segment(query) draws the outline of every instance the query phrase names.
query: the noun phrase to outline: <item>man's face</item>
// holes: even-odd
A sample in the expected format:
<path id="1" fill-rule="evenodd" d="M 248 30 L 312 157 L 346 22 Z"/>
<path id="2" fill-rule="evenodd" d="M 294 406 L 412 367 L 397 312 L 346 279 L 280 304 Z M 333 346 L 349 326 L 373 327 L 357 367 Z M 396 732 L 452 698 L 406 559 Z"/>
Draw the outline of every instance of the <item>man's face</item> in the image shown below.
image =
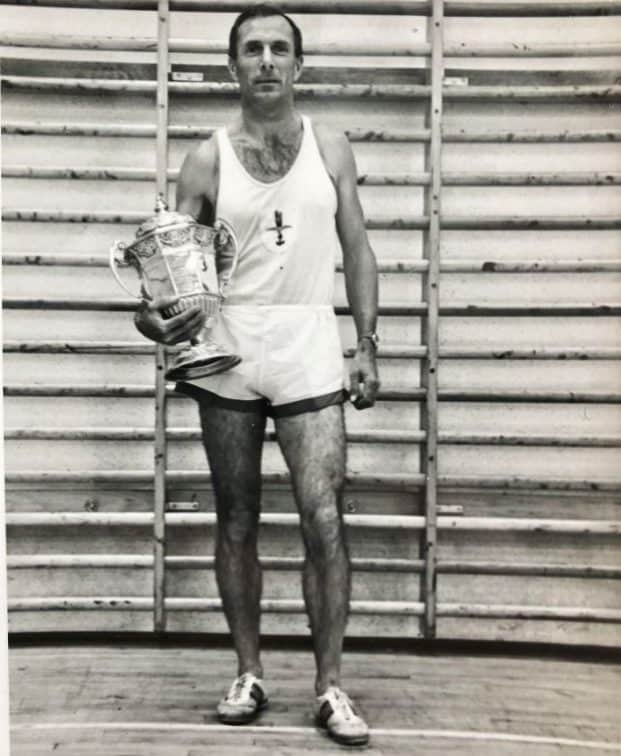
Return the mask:
<path id="1" fill-rule="evenodd" d="M 302 58 L 295 58 L 293 31 L 287 20 L 279 16 L 270 16 L 249 19 L 240 26 L 238 33 L 237 60 L 229 59 L 229 68 L 234 79 L 238 81 L 242 97 L 273 100 L 288 96 L 292 93 L 293 84 L 300 76 L 302 68 Z"/>

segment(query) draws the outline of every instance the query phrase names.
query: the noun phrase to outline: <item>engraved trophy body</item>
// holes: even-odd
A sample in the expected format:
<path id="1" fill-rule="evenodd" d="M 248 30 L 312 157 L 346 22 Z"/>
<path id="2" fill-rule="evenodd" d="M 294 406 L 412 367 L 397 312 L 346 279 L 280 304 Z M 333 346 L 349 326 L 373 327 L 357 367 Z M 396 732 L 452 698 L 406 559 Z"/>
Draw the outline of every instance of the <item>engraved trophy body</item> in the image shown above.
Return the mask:
<path id="1" fill-rule="evenodd" d="M 226 351 L 213 340 L 211 332 L 216 322 L 221 304 L 238 259 L 238 245 L 233 230 L 224 221 L 218 220 L 213 227 L 198 224 L 192 216 L 169 211 L 161 195 L 157 199 L 156 215 L 146 220 L 138 229 L 135 240 L 129 245 L 115 241 L 110 250 L 110 268 L 120 286 L 132 296 L 141 299 L 140 295 L 130 291 L 120 278 L 117 267 L 133 267 L 139 275 L 143 294 L 149 299 L 178 296 L 178 301 L 163 310 L 164 317 L 171 317 L 197 304 L 205 312 L 206 320 L 202 333 L 174 357 L 164 377 L 172 381 L 190 380 L 222 372 L 238 364 L 242 358 Z"/>

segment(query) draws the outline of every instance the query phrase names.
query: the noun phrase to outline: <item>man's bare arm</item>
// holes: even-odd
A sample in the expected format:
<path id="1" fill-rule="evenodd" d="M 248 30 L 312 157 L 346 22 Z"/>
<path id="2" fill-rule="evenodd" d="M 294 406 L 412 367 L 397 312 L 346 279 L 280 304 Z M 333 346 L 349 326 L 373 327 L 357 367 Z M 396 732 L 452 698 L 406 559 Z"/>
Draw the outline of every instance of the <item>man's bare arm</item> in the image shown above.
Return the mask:
<path id="1" fill-rule="evenodd" d="M 199 220 L 204 215 L 213 215 L 215 207 L 218 182 L 218 153 L 215 139 L 211 138 L 203 142 L 195 149 L 189 152 L 182 165 L 177 183 L 176 208 L 178 212 L 188 214 Z"/>
<path id="2" fill-rule="evenodd" d="M 338 204 L 336 218 L 337 230 L 342 248 L 346 291 L 358 335 L 358 344 L 351 371 L 351 387 L 354 404 L 360 409 L 373 406 L 379 385 L 375 354 L 375 345 L 368 339 L 359 340 L 362 335 L 375 333 L 378 304 L 378 280 L 376 259 L 369 243 L 357 188 L 357 180 L 354 156 L 345 134 L 334 134 L 320 127 L 316 132 L 322 154 L 337 191 Z"/>

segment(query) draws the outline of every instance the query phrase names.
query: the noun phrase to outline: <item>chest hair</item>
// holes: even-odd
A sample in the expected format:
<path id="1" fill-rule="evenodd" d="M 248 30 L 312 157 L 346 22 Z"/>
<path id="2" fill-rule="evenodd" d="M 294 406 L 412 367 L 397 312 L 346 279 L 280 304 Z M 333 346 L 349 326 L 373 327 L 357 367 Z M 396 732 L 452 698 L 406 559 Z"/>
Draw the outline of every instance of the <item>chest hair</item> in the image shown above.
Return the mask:
<path id="1" fill-rule="evenodd" d="M 289 171 L 296 159 L 300 149 L 302 140 L 302 130 L 293 136 L 269 135 L 260 143 L 253 141 L 242 135 L 237 136 L 232 139 L 234 151 L 244 167 L 253 178 L 266 183 L 273 182 L 283 177 Z"/>

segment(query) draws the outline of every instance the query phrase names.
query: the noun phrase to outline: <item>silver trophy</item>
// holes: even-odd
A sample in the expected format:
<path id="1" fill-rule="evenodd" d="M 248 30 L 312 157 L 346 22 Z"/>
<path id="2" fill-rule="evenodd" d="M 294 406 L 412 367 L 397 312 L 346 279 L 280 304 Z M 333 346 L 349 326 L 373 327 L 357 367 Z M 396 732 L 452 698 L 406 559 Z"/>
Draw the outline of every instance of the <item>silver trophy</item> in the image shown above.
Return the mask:
<path id="1" fill-rule="evenodd" d="M 151 299 L 178 296 L 178 301 L 161 312 L 166 317 L 171 317 L 197 304 L 205 312 L 206 320 L 202 333 L 176 355 L 165 375 L 166 380 L 177 381 L 190 380 L 222 372 L 238 364 L 242 358 L 226 351 L 215 342 L 210 333 L 216 322 L 219 310 L 238 259 L 238 244 L 232 229 L 223 220 L 218 220 L 213 227 L 202 225 L 189 215 L 169 211 L 161 195 L 157 198 L 156 215 L 146 220 L 138 229 L 135 240 L 129 245 L 117 241 L 111 246 L 109 261 L 112 272 L 120 286 L 133 297 Z M 134 268 L 139 275 L 142 287 L 142 296 L 131 291 L 121 279 L 117 269 L 121 266 Z"/>

